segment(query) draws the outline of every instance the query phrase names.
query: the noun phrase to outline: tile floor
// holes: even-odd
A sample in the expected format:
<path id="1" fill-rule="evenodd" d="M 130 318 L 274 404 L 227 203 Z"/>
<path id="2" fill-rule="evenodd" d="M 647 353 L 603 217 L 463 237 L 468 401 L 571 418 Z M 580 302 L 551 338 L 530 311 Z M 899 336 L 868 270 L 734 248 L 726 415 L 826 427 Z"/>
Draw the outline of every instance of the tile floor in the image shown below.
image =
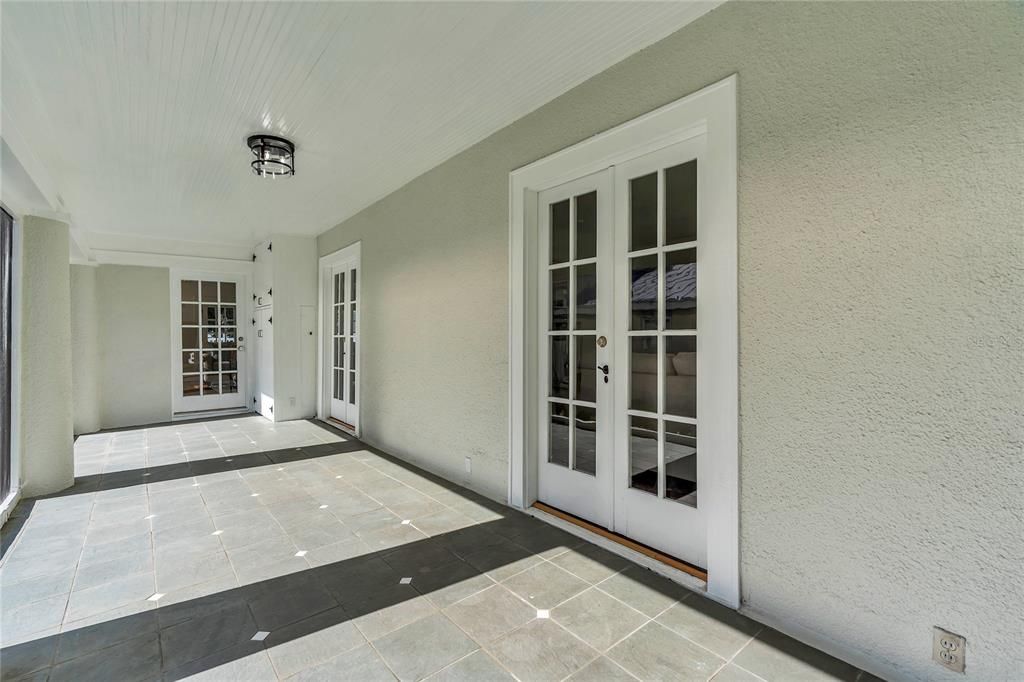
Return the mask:
<path id="1" fill-rule="evenodd" d="M 869 675 L 805 646 L 570 535 L 373 450 L 325 426 L 303 421 L 275 424 L 250 416 L 80 436 L 76 443 L 77 484 L 70 491 L 48 498 L 23 501 L 4 529 L 1 585 L 0 674 L 3 680 L 322 680 L 756 680 L 869 679 Z"/>

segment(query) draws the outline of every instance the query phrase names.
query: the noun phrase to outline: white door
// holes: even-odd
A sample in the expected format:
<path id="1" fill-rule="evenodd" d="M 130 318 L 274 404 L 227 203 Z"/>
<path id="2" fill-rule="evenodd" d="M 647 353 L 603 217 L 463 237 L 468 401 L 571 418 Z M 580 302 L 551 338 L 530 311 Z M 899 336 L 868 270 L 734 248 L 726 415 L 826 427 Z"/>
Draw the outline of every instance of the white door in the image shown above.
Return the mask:
<path id="1" fill-rule="evenodd" d="M 244 337 L 239 335 L 239 322 L 245 309 L 240 293 L 246 290 L 243 276 L 212 273 L 176 273 L 172 274 L 172 324 L 175 330 L 172 341 L 173 363 L 175 370 L 173 405 L 175 413 L 180 413 L 245 407 L 246 367 Z"/>
<path id="2" fill-rule="evenodd" d="M 329 350 L 330 362 L 323 365 L 330 371 L 326 383 L 330 392 L 329 416 L 353 428 L 358 425 L 358 335 L 359 325 L 358 286 L 359 266 L 358 259 L 350 259 L 333 267 L 330 272 L 331 295 L 329 299 L 331 325 Z"/>
<path id="3" fill-rule="evenodd" d="M 539 309 L 541 313 L 538 364 L 543 397 L 539 402 L 538 494 L 541 501 L 607 528 L 612 523 L 612 395 L 608 365 L 611 360 L 612 310 L 612 177 L 610 169 L 543 192 L 539 195 L 540 264 Z"/>
<path id="4" fill-rule="evenodd" d="M 703 361 L 708 340 L 697 332 L 716 296 L 710 281 L 705 281 L 704 264 L 698 276 L 698 251 L 705 264 L 700 219 L 700 158 L 705 138 L 701 136 L 621 164 L 615 170 L 616 230 L 615 263 L 616 292 L 615 339 L 616 432 L 615 529 L 619 533 L 703 568 L 706 564 L 706 513 L 703 505 L 698 505 L 698 492 L 705 468 L 700 465 L 711 444 L 703 432 L 697 449 L 698 422 L 705 423 L 700 394 L 709 388 Z"/>
<path id="5" fill-rule="evenodd" d="M 697 425 L 704 417 L 699 399 L 705 389 L 702 354 L 707 350 L 698 334 L 698 319 L 714 301 L 713 285 L 697 278 L 700 155 L 704 138 L 700 136 L 543 192 L 538 195 L 540 337 L 537 356 L 542 397 L 539 417 L 538 500 L 696 565 L 706 566 L 706 514 L 697 501 L 704 447 L 697 453 Z M 696 304 L 698 284 L 702 292 L 700 313 Z"/>
<path id="6" fill-rule="evenodd" d="M 258 384 L 254 402 L 255 410 L 268 419 L 273 419 L 274 392 L 273 341 L 273 310 L 270 306 L 257 309 L 255 316 L 255 335 Z"/>

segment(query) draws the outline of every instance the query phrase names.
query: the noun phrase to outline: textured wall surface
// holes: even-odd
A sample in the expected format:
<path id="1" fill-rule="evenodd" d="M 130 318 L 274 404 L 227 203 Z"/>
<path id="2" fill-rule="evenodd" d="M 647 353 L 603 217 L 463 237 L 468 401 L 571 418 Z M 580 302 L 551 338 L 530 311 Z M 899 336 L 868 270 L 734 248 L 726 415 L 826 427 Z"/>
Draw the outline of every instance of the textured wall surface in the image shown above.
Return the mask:
<path id="1" fill-rule="evenodd" d="M 101 265 L 96 270 L 96 305 L 98 313 L 98 368 L 101 428 L 111 428 L 169 421 L 172 413 L 171 384 L 170 274 L 168 268 L 132 266 Z"/>
<path id="2" fill-rule="evenodd" d="M 96 267 L 81 265 L 71 265 L 70 270 L 71 293 L 72 381 L 74 434 L 90 433 L 100 429 L 100 414 L 98 373 L 99 325 L 96 292 Z"/>
<path id="3" fill-rule="evenodd" d="M 964 680 L 930 662 L 932 625 L 940 625 L 968 637 L 968 680 L 1024 679 L 1024 577 L 1024 459 L 1022 455 L 1024 248 L 1024 9 L 1011 4 L 741 3 L 727 4 L 665 40 L 631 57 L 417 179 L 319 238 L 320 254 L 363 240 L 363 427 L 368 440 L 487 493 L 505 495 L 507 474 L 508 172 L 734 73 L 739 73 L 739 201 L 742 591 L 746 609 L 863 666 L 896 679 Z M 463 475 L 462 457 L 473 456 L 473 476 Z"/>
<path id="4" fill-rule="evenodd" d="M 22 492 L 25 498 L 59 491 L 74 483 L 70 301 L 69 230 L 66 223 L 27 215 L 23 220 L 22 283 L 20 422 L 20 445 Z"/>

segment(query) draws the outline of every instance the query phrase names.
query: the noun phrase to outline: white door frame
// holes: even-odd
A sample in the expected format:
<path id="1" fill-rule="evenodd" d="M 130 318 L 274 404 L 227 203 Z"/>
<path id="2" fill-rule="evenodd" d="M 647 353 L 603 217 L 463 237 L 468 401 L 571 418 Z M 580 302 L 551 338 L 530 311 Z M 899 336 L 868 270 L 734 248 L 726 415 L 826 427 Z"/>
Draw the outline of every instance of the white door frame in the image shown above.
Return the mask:
<path id="1" fill-rule="evenodd" d="M 537 225 L 538 193 L 543 190 L 700 135 L 706 135 L 706 181 L 722 188 L 721 201 L 703 205 L 705 223 L 711 224 L 730 252 L 718 254 L 717 262 L 726 266 L 722 280 L 728 283 L 715 307 L 723 311 L 723 324 L 730 347 L 720 349 L 733 360 L 714 376 L 716 384 L 728 387 L 734 399 L 722 407 L 711 423 L 721 436 L 717 441 L 723 449 L 715 454 L 701 494 L 708 512 L 707 595 L 735 608 L 740 605 L 739 544 L 738 339 L 737 235 L 737 156 L 736 101 L 737 76 L 733 75 L 679 100 L 510 173 L 510 339 L 509 504 L 528 509 L 537 498 L 536 445 L 539 386 L 537 376 L 538 300 Z"/>
<path id="2" fill-rule="evenodd" d="M 328 339 L 331 329 L 327 321 L 331 319 L 331 311 L 326 310 L 329 303 L 333 306 L 331 272 L 334 267 L 350 260 L 356 260 L 359 281 L 355 299 L 357 324 L 361 317 L 362 310 L 361 297 L 365 281 L 361 266 L 361 242 L 356 242 L 319 258 L 318 275 L 317 374 L 317 418 L 326 422 L 330 417 L 330 403 L 329 384 L 326 380 L 327 365 L 325 361 L 325 353 L 332 349 Z M 360 435 L 361 409 L 361 380 L 362 376 L 360 359 L 362 352 L 363 344 L 361 338 L 356 345 L 356 357 L 350 357 L 349 361 L 355 369 L 356 381 L 357 411 L 353 426 L 357 439 Z"/>

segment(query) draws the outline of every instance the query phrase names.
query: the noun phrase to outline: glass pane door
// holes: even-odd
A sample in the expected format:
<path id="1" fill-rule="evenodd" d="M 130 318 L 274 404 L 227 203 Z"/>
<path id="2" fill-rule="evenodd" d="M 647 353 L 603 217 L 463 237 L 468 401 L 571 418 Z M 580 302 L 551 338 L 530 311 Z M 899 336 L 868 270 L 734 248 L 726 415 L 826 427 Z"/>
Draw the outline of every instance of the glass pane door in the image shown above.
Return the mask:
<path id="1" fill-rule="evenodd" d="M 357 348 L 359 313 L 357 297 L 358 293 L 358 265 L 354 260 L 333 269 L 331 276 L 331 347 L 330 351 L 331 363 L 329 382 L 331 399 L 330 416 L 354 427 L 357 413 Z"/>

